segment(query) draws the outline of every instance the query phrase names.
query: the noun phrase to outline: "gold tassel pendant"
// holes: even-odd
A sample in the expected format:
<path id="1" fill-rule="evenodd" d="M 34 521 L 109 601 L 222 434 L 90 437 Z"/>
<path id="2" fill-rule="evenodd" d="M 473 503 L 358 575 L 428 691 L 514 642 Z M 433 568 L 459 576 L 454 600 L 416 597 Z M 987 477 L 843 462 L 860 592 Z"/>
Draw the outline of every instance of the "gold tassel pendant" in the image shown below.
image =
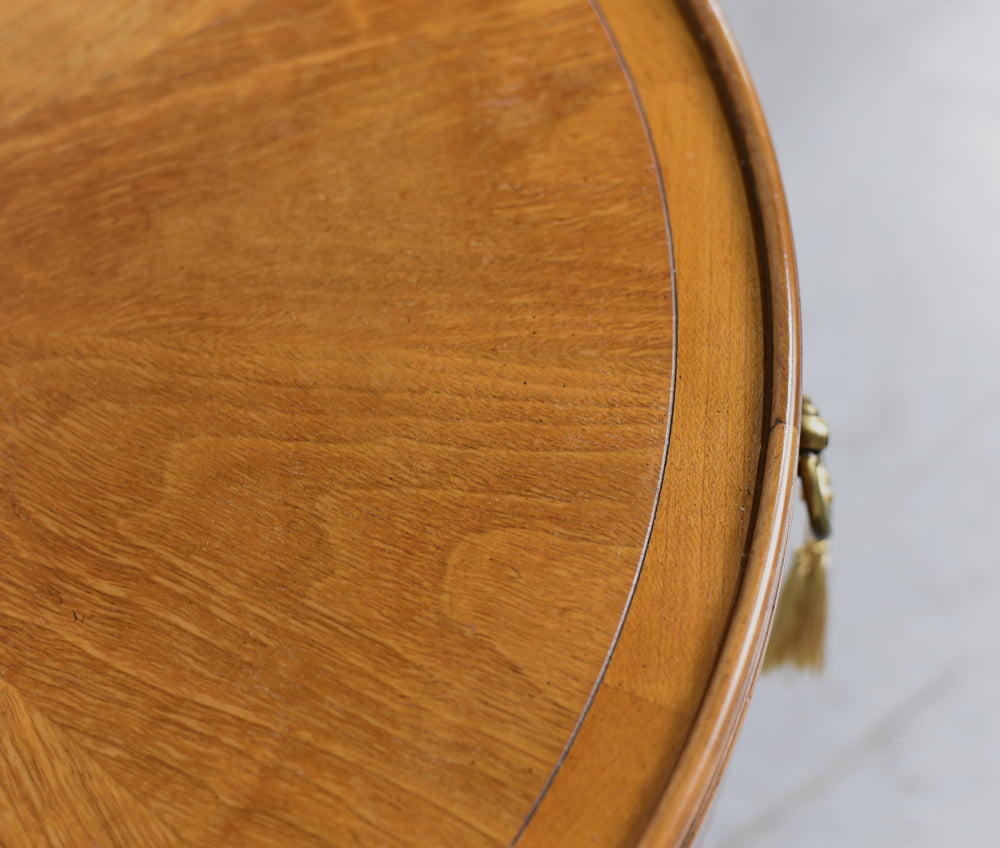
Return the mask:
<path id="1" fill-rule="evenodd" d="M 803 485 L 803 495 L 808 509 L 811 538 L 796 550 L 791 570 L 780 591 L 772 630 L 763 666 L 763 672 L 786 664 L 801 669 L 809 669 L 818 673 L 823 668 L 827 605 L 827 574 L 830 558 L 828 538 L 831 532 L 830 515 L 832 497 L 829 476 L 819 455 L 828 443 L 829 429 L 808 397 L 803 397 L 799 472 Z"/>
<path id="2" fill-rule="evenodd" d="M 819 672 L 823 668 L 827 597 L 827 570 L 829 562 L 829 541 L 811 539 L 796 550 L 792 567 L 779 595 L 774 622 L 763 667 L 764 671 L 786 664 Z"/>

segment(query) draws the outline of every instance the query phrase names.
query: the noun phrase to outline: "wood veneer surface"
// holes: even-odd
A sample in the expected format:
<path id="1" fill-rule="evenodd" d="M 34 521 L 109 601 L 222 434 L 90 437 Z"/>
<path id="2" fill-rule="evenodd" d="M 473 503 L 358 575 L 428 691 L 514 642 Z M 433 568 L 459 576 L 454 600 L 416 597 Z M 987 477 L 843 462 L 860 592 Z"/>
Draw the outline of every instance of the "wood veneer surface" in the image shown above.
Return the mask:
<path id="1" fill-rule="evenodd" d="M 621 0 L 603 5 L 606 22 L 642 102 L 662 175 L 673 237 L 677 307 L 677 372 L 668 460 L 642 576 L 608 668 L 572 748 L 519 840 L 519 846 L 581 844 L 661 846 L 689 844 L 707 807 L 741 721 L 765 647 L 787 535 L 798 440 L 799 397 L 798 302 L 790 229 L 779 175 L 761 111 L 743 63 L 715 4 L 698 0 Z"/>
<path id="2" fill-rule="evenodd" d="M 626 81 L 594 12 L 580 3 L 466 4 L 201 3 L 187 12 L 106 2 L 70 15 L 62 2 L 4 9 L 4 104 L 0 141 L 3 460 L 0 702 L 7 734 L 0 811 L 5 845 L 96 839 L 111 843 L 500 845 L 510 841 L 558 759 L 596 681 L 635 576 L 660 477 L 671 385 L 672 321 L 670 262 L 656 172 Z"/>
<path id="3" fill-rule="evenodd" d="M 659 0 L 613 3 L 601 18 L 583 2 L 465 3 L 200 2 L 98 3 L 7 3 L 0 15 L 0 295 L 0 840 L 3 844 L 382 845 L 630 844 L 674 842 L 692 827 L 722 764 L 757 664 L 784 531 L 796 417 L 794 282 L 774 269 L 791 244 L 758 194 L 775 182 L 755 151 L 763 122 L 740 122 L 727 88 L 697 15 Z M 660 180 L 671 215 L 674 255 L 667 237 Z"/>

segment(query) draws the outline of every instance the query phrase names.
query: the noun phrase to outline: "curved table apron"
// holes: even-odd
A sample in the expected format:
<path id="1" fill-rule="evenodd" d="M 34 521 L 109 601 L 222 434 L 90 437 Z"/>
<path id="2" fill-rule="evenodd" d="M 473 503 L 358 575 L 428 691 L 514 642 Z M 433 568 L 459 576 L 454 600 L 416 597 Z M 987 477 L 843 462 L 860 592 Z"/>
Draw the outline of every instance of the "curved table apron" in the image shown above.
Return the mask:
<path id="1" fill-rule="evenodd" d="M 714 5 L 704 0 L 539 0 L 505 3 L 197 0 L 185 5 L 98 0 L 80 7 L 49 0 L 3 6 L 0 15 L 0 466 L 0 841 L 5 845 L 655 846 L 681 844 L 694 833 L 727 757 L 762 657 L 786 537 L 798 436 L 798 308 L 788 216 L 766 128 L 744 68 Z"/>

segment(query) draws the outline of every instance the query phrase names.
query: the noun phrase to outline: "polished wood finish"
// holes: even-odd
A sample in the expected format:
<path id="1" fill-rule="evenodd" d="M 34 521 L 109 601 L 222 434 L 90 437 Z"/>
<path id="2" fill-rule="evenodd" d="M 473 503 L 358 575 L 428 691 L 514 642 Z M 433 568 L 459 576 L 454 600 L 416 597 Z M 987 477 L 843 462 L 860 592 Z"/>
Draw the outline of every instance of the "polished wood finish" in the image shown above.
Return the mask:
<path id="1" fill-rule="evenodd" d="M 54 0 L 0 7 L 0 409 L 0 842 L 5 845 L 467 845 L 676 844 L 693 831 L 729 749 L 761 656 L 784 538 L 797 433 L 797 313 L 787 219 L 762 120 L 736 55 L 708 5 L 626 0 L 595 10 L 575 0 L 499 4 L 205 0 L 184 5 L 101 0 L 76 9 Z"/>
<path id="2" fill-rule="evenodd" d="M 798 306 L 790 232 L 778 173 L 761 113 L 741 61 L 714 6 L 638 0 L 605 4 L 606 20 L 647 114 L 650 136 L 662 170 L 673 239 L 677 297 L 677 380 L 668 461 L 642 578 L 611 662 L 577 739 L 520 844 L 676 845 L 688 839 L 696 828 L 726 759 L 762 659 L 785 544 L 798 435 Z M 615 801 L 580 806 L 574 799 L 589 795 Z"/>

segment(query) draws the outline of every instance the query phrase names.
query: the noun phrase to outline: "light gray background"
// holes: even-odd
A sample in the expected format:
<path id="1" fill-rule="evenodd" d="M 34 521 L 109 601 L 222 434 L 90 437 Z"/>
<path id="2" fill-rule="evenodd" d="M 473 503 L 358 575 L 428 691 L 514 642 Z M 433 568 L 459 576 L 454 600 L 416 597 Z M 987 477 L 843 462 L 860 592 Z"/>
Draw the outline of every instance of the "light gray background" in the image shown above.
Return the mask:
<path id="1" fill-rule="evenodd" d="M 998 0 L 839 0 L 723 0 L 722 4 L 758 88 L 782 169 L 796 240 L 803 306 L 804 384 L 833 429 L 828 458 L 836 496 L 826 672 L 819 678 L 784 674 L 762 678 L 702 839 L 705 848 L 1000 845 L 1000 497 L 1000 14 Z"/>

